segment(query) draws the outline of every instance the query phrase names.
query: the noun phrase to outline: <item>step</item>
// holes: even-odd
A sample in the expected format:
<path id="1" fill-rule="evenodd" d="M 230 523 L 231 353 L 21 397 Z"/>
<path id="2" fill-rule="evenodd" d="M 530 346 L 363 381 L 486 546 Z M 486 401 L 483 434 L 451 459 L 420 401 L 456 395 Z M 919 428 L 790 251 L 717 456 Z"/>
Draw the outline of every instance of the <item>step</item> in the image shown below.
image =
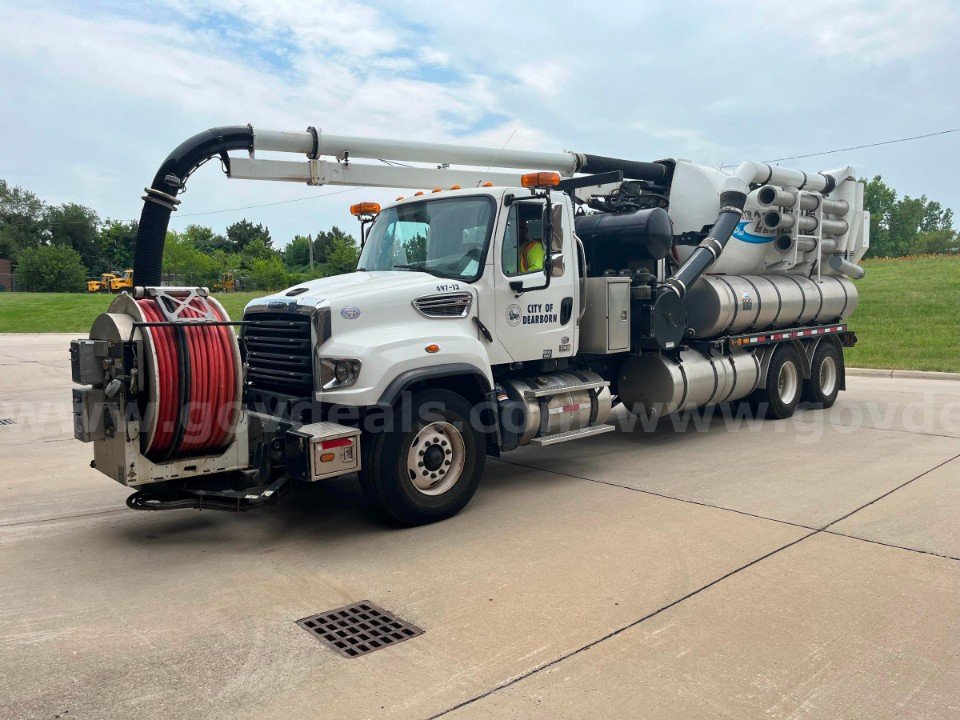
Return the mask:
<path id="1" fill-rule="evenodd" d="M 544 388 L 536 390 L 526 390 L 523 394 L 524 398 L 540 398 L 570 392 L 575 392 L 598 389 L 610 386 L 610 381 L 602 380 L 604 381 L 587 382 L 559 387 Z"/>
<path id="2" fill-rule="evenodd" d="M 567 431 L 545 436 L 538 437 L 531 440 L 531 444 L 542 446 L 548 446 L 602 434 L 615 430 L 616 426 L 609 424 L 601 424 L 575 430 Z"/>

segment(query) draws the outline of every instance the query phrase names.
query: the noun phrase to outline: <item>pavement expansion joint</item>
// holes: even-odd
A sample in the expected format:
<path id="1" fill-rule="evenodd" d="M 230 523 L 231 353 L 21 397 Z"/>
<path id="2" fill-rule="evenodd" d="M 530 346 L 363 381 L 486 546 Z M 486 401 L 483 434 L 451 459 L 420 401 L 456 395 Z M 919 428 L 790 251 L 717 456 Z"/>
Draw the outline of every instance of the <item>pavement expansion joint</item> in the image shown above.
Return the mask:
<path id="1" fill-rule="evenodd" d="M 850 517 L 860 511 L 889 496 L 919 479 L 936 470 L 960 458 L 960 453 L 943 461 L 888 491 L 829 523 L 823 526 L 820 530 L 826 530 L 832 526 Z"/>
<path id="2" fill-rule="evenodd" d="M 544 670 L 548 669 L 625 632 L 677 605 L 705 591 L 731 577 L 811 537 L 820 534 L 821 530 L 815 530 L 764 554 L 734 569 L 696 589 L 672 601 L 637 619 L 562 655 L 538 666 L 499 685 L 429 717 L 428 720 L 434 720 L 469 705 L 518 683 Z"/>
<path id="3" fill-rule="evenodd" d="M 643 616 L 600 637 L 504 682 L 484 692 L 431 716 L 428 720 L 434 720 L 485 698 L 520 682 L 542 671 L 559 664 L 595 646 L 621 634 L 699 594 L 735 575 L 781 552 L 817 535 L 824 534 L 847 537 L 854 540 L 881 545 L 885 544 L 827 530 L 829 527 L 849 517 L 939 468 L 959 458 L 958 454 L 921 473 L 826 525 L 820 528 L 810 528 L 806 526 L 798 526 L 812 531 L 749 562 L 736 568 L 700 587 Z M 617 484 L 521 464 L 508 462 L 517 466 L 626 489 L 697 505 L 705 504 Z M 712 508 L 750 515 L 730 508 L 707 505 Z M 795 524 L 754 515 L 758 518 L 795 526 Z M 937 554 L 896 546 L 907 551 L 933 555 Z M 958 559 L 947 556 L 941 556 L 947 559 Z"/>

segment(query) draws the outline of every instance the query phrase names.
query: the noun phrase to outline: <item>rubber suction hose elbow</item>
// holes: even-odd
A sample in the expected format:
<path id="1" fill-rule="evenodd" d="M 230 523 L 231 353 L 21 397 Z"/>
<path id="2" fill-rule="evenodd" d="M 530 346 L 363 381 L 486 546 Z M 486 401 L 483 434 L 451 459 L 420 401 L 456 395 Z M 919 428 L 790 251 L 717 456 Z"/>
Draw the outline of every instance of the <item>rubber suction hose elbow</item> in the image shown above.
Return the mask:
<path id="1" fill-rule="evenodd" d="M 229 164 L 229 159 L 226 153 L 230 150 L 242 149 L 253 150 L 253 129 L 249 126 L 224 126 L 210 129 L 195 135 L 182 143 L 169 154 L 156 173 L 150 187 L 146 189 L 135 245 L 133 269 L 135 282 L 140 286 L 158 286 L 161 282 L 163 249 L 170 216 L 179 201 L 176 196 L 181 192 L 188 177 L 204 162 L 214 156 L 219 155 Z"/>

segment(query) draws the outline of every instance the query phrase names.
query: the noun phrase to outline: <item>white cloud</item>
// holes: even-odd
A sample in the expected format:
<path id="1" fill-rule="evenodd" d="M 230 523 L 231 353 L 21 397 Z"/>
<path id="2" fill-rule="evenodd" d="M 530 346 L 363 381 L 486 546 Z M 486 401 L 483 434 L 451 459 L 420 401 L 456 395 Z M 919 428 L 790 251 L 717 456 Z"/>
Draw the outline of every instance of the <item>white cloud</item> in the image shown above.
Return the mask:
<path id="1" fill-rule="evenodd" d="M 802 3 L 790 3 L 765 6 L 764 15 L 767 20 L 794 31 L 798 38 L 809 41 L 809 51 L 828 59 L 844 57 L 860 63 L 877 63 L 908 58 L 919 54 L 935 52 L 945 44 L 953 41 L 959 28 L 957 6 L 944 0 L 894 0 L 887 2 L 872 0 L 857 0 L 840 4 L 833 0 L 810 0 Z"/>
<path id="2" fill-rule="evenodd" d="M 136 16 L 121 7 L 81 4 L 7 4 L 0 11 L 0 132 L 9 140 L 0 145 L 0 175 L 53 201 L 76 200 L 117 218 L 138 215 L 140 191 L 169 149 L 205 126 L 245 123 L 281 129 L 300 129 L 312 124 L 332 133 L 476 143 L 498 148 L 565 149 L 642 159 L 682 156 L 708 163 L 787 155 L 952 127 L 960 116 L 960 100 L 943 90 L 957 85 L 960 53 L 952 40 L 958 33 L 958 8 L 941 0 L 837 3 L 823 0 L 739 8 L 705 4 L 694 11 L 676 4 L 623 4 L 610 13 L 506 3 L 478 13 L 476 5 L 398 1 L 381 6 L 356 1 L 176 0 L 138 5 Z M 931 196 L 960 208 L 960 182 L 939 158 L 960 151 L 960 137 L 822 159 L 826 166 L 849 161 L 869 173 L 881 172 L 904 192 Z M 206 167 L 191 182 L 182 213 L 276 201 L 316 192 L 305 187 L 266 183 L 227 183 Z M 332 223 L 350 224 L 345 208 L 353 194 L 248 212 L 247 216 L 269 223 L 279 241 Z M 221 227 L 245 213 L 194 218 Z M 367 191 L 370 199 L 387 199 L 395 193 Z M 803 167 L 819 170 L 816 158 Z"/>

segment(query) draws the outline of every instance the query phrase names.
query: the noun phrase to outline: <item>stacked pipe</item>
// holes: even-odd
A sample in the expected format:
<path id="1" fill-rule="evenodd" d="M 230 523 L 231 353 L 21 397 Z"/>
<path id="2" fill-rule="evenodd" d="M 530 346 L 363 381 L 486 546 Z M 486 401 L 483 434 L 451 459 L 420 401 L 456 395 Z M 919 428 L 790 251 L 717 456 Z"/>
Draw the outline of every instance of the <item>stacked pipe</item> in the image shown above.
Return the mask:
<path id="1" fill-rule="evenodd" d="M 799 233 L 821 232 L 820 254 L 835 271 L 856 279 L 863 277 L 864 272 L 861 267 L 849 261 L 837 253 L 838 247 L 837 237 L 845 235 L 849 230 L 849 223 L 841 217 L 849 212 L 849 204 L 843 200 L 836 200 L 809 193 L 801 194 L 792 190 L 766 185 L 757 191 L 757 201 L 760 205 L 777 208 L 765 212 L 761 219 L 763 226 L 772 230 L 792 230 L 796 225 Z M 801 254 L 816 250 L 816 241 L 808 237 L 795 238 L 790 234 L 779 235 L 775 243 L 778 250 L 787 251 L 795 247 Z M 822 215 L 831 215 L 840 217 L 819 219 L 812 215 L 797 215 L 780 210 L 797 210 L 811 212 L 819 209 Z"/>

